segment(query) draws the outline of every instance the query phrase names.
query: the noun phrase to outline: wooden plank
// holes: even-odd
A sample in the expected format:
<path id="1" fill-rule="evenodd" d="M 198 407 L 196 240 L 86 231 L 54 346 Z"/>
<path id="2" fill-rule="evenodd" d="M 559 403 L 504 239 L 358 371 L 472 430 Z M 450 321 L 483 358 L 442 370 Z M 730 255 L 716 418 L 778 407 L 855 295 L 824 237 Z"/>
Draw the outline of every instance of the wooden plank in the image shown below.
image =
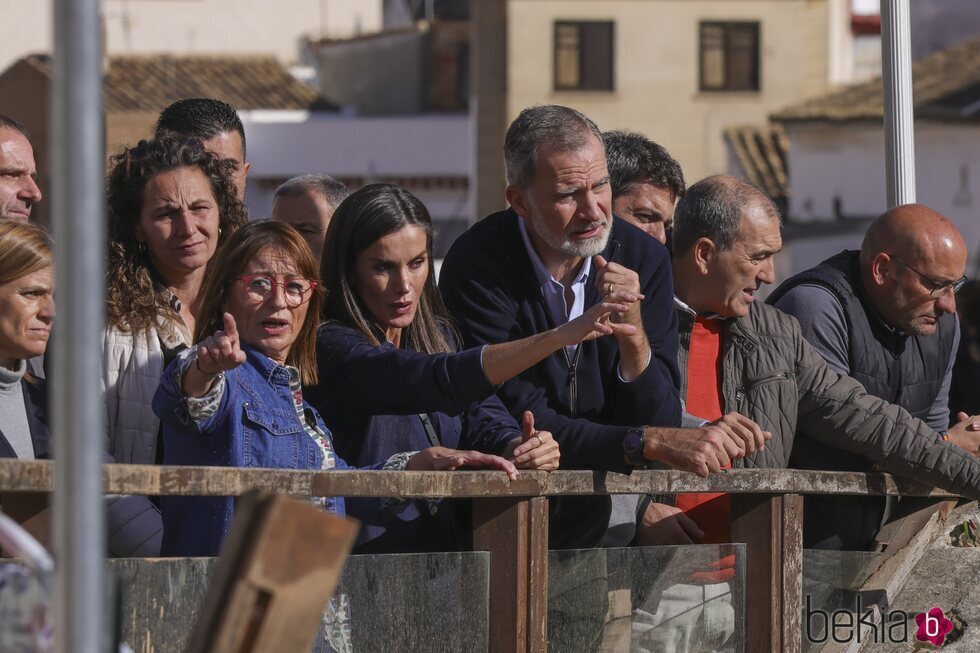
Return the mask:
<path id="1" fill-rule="evenodd" d="M 326 603 L 333 593 L 358 530 L 358 522 L 330 514 L 305 501 L 254 490 L 243 496 L 236 509 L 236 515 L 216 567 L 211 585 L 188 643 L 187 653 L 273 653 L 279 651 L 309 651 L 314 642 Z"/>
<path id="2" fill-rule="evenodd" d="M 933 543 L 947 528 L 946 520 L 956 505 L 957 501 L 945 501 L 924 507 L 898 520 L 891 522 L 883 530 L 888 543 L 882 555 L 887 556 L 878 569 L 870 575 L 858 591 L 874 596 L 883 593 L 889 602 L 901 591 L 917 564 L 928 551 Z M 866 647 L 856 641 L 841 644 L 831 641 L 822 649 L 822 653 L 856 653 Z M 874 622 L 880 623 L 880 614 L 876 612 Z M 866 638 L 865 643 L 871 640 Z"/>
<path id="3" fill-rule="evenodd" d="M 319 472 L 295 470 L 217 467 L 186 467 L 112 464 L 104 466 L 104 491 L 114 494 L 236 496 L 254 487 L 286 494 L 309 496 L 357 496 L 372 497 L 401 496 L 413 498 L 504 496 L 518 497 L 631 493 L 655 493 L 722 492 L 729 493 L 878 494 L 943 497 L 951 495 L 914 481 L 877 473 L 870 474 L 797 470 L 734 470 L 703 478 L 680 471 L 637 471 L 630 475 L 588 471 L 520 472 L 518 480 L 510 482 L 502 472 L 474 471 L 447 473 L 443 472 L 347 471 Z M 53 485 L 53 469 L 50 461 L 0 459 L 0 492 L 51 492 Z"/>
<path id="4" fill-rule="evenodd" d="M 490 551 L 490 652 L 505 653 L 547 650 L 547 499 L 526 500 L 510 498 L 494 498 L 475 501 L 473 508 L 473 549 Z"/>
<path id="5" fill-rule="evenodd" d="M 0 494 L 0 509 L 12 519 L 16 521 L 23 527 L 48 550 L 52 550 L 51 511 L 49 507 L 49 497 L 48 493 L 30 492 L 15 492 Z"/>
<path id="6" fill-rule="evenodd" d="M 732 541 L 746 544 L 745 617 L 747 627 L 745 652 L 750 653 L 765 653 L 782 650 L 781 556 L 781 516 L 782 498 L 778 495 L 731 495 Z"/>
<path id="7" fill-rule="evenodd" d="M 909 498 L 901 501 L 896 512 L 880 530 L 875 539 L 878 550 L 890 555 L 905 549 L 913 540 L 917 538 L 930 523 L 934 523 L 937 519 L 944 520 L 957 504 L 955 500 L 937 502 L 926 498 Z"/>
<path id="8" fill-rule="evenodd" d="M 548 538 L 549 500 L 544 497 L 536 497 L 529 500 L 528 561 L 528 651 L 532 653 L 546 653 L 548 649 L 548 608 L 547 604 L 548 588 Z"/>
<path id="9" fill-rule="evenodd" d="M 802 646 L 803 567 L 803 496 L 798 494 L 787 494 L 782 497 L 781 514 L 781 599 L 782 606 L 781 629 L 782 650 L 786 653 L 800 653 Z"/>

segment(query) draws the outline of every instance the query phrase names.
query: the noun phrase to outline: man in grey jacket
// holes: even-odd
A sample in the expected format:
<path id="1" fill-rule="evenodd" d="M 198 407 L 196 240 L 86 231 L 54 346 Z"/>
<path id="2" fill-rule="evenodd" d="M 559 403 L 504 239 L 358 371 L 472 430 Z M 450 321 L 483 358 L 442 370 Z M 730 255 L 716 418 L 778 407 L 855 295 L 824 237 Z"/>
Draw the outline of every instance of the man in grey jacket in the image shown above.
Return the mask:
<path id="1" fill-rule="evenodd" d="M 804 337 L 836 372 L 856 378 L 868 393 L 899 405 L 957 444 L 975 445 L 973 419 L 961 414 L 959 422 L 951 426 L 948 402 L 950 382 L 959 336 L 955 293 L 966 281 L 967 246 L 956 227 L 947 218 L 925 206 L 913 204 L 891 208 L 870 226 L 859 251 L 844 251 L 784 282 L 766 301 L 799 320 Z M 861 550 L 869 549 L 883 521 L 890 515 L 894 498 L 811 496 L 806 499 L 805 545 L 810 548 Z M 868 471 L 872 464 L 861 454 L 848 453 L 801 435 L 791 458 L 792 467 L 849 471 Z"/>
<path id="2" fill-rule="evenodd" d="M 980 463 L 966 451 L 952 445 L 904 409 L 867 394 L 857 380 L 836 374 L 803 338 L 797 320 L 755 299 L 760 286 L 775 282 L 773 257 L 782 247 L 779 213 L 769 198 L 755 186 L 731 177 L 710 177 L 692 186 L 676 207 L 673 240 L 673 268 L 679 327 L 678 363 L 681 375 L 680 397 L 685 401 L 685 422 L 693 422 L 695 416 L 710 420 L 725 412 L 737 411 L 773 434 L 764 448 L 732 462 L 735 468 L 787 468 L 797 432 L 848 451 L 860 452 L 888 471 L 917 478 L 971 498 L 980 498 Z M 726 559 L 721 559 L 699 578 L 671 586 L 664 594 L 671 601 L 655 615 L 634 614 L 634 619 L 650 627 L 650 640 L 668 638 L 703 611 L 715 617 L 726 615 Z M 731 540 L 729 507 L 726 494 L 677 495 L 675 512 L 657 524 L 665 538 L 673 533 L 675 543 L 719 543 Z"/>
<path id="3" fill-rule="evenodd" d="M 970 453 L 952 444 L 902 408 L 867 394 L 857 380 L 836 374 L 803 338 L 797 320 L 754 298 L 761 285 L 774 282 L 773 256 L 782 248 L 779 214 L 769 197 L 749 183 L 728 176 L 705 178 L 690 188 L 676 208 L 673 268 L 679 318 L 681 398 L 704 380 L 690 372 L 688 362 L 705 353 L 691 350 L 693 328 L 699 319 L 710 329 L 716 321 L 721 338 L 715 360 L 718 372 L 716 390 L 721 411 L 739 411 L 773 434 L 765 448 L 734 462 L 735 467 L 787 468 L 797 432 L 846 450 L 862 453 L 886 471 L 915 478 L 969 498 L 980 499 L 980 463 Z M 978 434 L 970 431 L 970 437 L 980 440 Z"/>

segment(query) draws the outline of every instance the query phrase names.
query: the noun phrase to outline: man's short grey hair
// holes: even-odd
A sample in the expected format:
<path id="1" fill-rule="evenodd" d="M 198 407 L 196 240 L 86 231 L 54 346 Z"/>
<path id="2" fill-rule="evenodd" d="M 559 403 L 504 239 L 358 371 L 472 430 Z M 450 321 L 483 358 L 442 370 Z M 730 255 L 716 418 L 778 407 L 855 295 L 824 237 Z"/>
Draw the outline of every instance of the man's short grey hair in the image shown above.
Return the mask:
<path id="1" fill-rule="evenodd" d="M 595 123 L 579 111 L 559 105 L 543 105 L 524 109 L 508 128 L 504 144 L 504 156 L 508 186 L 527 187 L 533 180 L 536 172 L 537 152 L 540 147 L 547 146 L 563 152 L 574 150 L 583 147 L 591 135 L 602 144 L 602 135 Z"/>
<path id="2" fill-rule="evenodd" d="M 744 211 L 754 204 L 763 209 L 769 217 L 779 222 L 780 214 L 772 200 L 759 188 L 750 182 L 730 176 L 720 175 L 703 179 L 690 187 L 675 208 L 672 246 L 674 255 L 685 255 L 701 237 L 710 238 L 720 250 L 728 250 L 738 237 Z"/>
<path id="3" fill-rule="evenodd" d="M 289 179 L 276 189 L 273 202 L 284 196 L 291 197 L 301 196 L 308 191 L 315 191 L 322 195 L 334 210 L 350 193 L 349 188 L 338 180 L 330 176 L 322 174 L 306 174 Z"/>

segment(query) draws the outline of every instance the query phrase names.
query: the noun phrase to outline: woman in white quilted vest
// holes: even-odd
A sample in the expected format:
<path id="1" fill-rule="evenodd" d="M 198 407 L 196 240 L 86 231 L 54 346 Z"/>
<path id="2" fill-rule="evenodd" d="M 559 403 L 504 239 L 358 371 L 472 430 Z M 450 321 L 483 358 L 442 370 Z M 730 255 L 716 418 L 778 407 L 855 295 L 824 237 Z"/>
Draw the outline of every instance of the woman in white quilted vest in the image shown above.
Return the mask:
<path id="1" fill-rule="evenodd" d="M 198 140 L 168 137 L 152 141 L 144 141 L 112 158 L 107 184 L 109 243 L 107 279 L 107 325 L 104 344 L 103 373 L 107 415 L 107 450 L 118 463 L 151 464 L 163 462 L 160 422 L 150 406 L 165 366 L 190 344 L 208 267 L 219 245 L 247 220 L 231 179 L 233 164 L 206 152 Z"/>

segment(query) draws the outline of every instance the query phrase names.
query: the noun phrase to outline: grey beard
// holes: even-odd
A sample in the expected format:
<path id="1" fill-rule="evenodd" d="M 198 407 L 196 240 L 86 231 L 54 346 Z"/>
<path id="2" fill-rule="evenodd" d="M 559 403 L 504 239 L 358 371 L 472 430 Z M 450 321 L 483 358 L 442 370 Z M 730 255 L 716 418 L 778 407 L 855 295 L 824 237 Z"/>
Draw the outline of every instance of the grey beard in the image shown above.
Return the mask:
<path id="1" fill-rule="evenodd" d="M 593 257 L 605 250 L 611 231 L 610 221 L 604 221 L 605 227 L 602 234 L 586 241 L 573 241 L 568 239 L 562 234 L 555 234 L 545 225 L 536 212 L 532 212 L 531 219 L 532 227 L 539 236 L 553 249 L 568 255 L 582 258 Z"/>

